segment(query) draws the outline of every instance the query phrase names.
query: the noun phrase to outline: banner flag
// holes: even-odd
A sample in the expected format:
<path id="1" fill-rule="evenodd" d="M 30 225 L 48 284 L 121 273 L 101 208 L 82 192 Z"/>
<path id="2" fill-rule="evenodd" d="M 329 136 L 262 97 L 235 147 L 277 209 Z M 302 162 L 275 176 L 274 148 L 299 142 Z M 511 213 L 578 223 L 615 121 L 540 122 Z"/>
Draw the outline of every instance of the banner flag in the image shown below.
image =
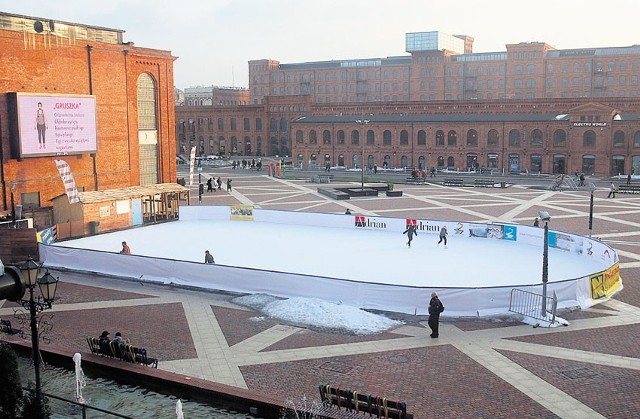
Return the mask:
<path id="1" fill-rule="evenodd" d="M 191 149 L 190 158 L 190 163 L 189 182 L 189 186 L 193 185 L 194 170 L 195 164 L 196 148 L 194 145 Z"/>
<path id="2" fill-rule="evenodd" d="M 70 204 L 78 203 L 80 200 L 75 181 L 69 165 L 63 160 L 54 160 L 65 188 Z"/>

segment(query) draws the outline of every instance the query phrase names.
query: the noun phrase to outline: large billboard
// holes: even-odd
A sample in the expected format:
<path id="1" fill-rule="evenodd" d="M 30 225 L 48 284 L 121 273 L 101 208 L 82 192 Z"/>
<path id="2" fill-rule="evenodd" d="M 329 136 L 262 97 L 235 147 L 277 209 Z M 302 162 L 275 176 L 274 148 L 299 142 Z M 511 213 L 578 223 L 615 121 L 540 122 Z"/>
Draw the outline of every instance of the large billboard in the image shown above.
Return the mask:
<path id="1" fill-rule="evenodd" d="M 13 138 L 14 154 L 17 158 L 66 155 L 92 153 L 97 152 L 96 119 L 96 97 L 89 95 L 49 95 L 26 93 L 15 93 L 10 95 L 9 110 L 13 124 L 12 134 Z"/>

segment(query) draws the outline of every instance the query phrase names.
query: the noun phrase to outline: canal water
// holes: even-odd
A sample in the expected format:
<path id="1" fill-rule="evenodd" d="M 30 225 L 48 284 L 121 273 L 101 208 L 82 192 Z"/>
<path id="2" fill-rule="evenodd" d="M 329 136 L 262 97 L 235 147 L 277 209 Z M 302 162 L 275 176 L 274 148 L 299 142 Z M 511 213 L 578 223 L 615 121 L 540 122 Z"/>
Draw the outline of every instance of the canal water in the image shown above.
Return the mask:
<path id="1" fill-rule="evenodd" d="M 120 384 L 115 381 L 98 377 L 85 371 L 86 386 L 82 391 L 86 404 L 137 419 L 165 419 L 176 418 L 176 403 L 178 399 L 170 394 L 170 388 L 163 394 L 140 387 Z M 59 367 L 46 365 L 41 374 L 43 392 L 67 399 L 75 401 L 76 381 L 75 372 Z M 247 414 L 231 411 L 190 400 L 182 399 L 182 409 L 185 419 L 201 418 L 228 419 L 254 419 L 258 417 Z M 52 418 L 56 419 L 69 418 L 82 418 L 82 410 L 78 406 L 54 399 L 47 398 L 52 411 Z M 25 387 L 29 381 L 34 382 L 33 362 L 28 358 L 18 356 L 20 376 Z M 109 415 L 97 411 L 87 410 L 87 418 L 102 418 L 109 419 Z"/>

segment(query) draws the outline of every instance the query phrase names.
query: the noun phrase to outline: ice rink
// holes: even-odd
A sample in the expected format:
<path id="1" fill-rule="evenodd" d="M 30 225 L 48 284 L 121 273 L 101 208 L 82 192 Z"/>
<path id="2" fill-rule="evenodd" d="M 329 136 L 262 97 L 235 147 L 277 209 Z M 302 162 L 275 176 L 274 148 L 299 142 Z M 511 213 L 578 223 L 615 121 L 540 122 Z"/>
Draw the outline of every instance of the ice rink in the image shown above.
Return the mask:
<path id="1" fill-rule="evenodd" d="M 128 243 L 134 255 L 180 260 L 203 263 L 205 250 L 209 250 L 214 256 L 216 264 L 374 283 L 439 288 L 515 286 L 541 283 L 543 247 L 506 240 L 467 238 L 450 231 L 448 247 L 437 246 L 438 234 L 431 232 L 420 232 L 408 249 L 406 235 L 374 230 L 289 225 L 263 222 L 223 221 L 209 221 L 201 220 L 172 222 L 99 235 L 58 243 L 59 246 L 89 249 L 118 253 L 124 240 Z M 593 260 L 563 250 L 549 248 L 549 282 L 578 278 L 602 270 L 602 265 Z"/>

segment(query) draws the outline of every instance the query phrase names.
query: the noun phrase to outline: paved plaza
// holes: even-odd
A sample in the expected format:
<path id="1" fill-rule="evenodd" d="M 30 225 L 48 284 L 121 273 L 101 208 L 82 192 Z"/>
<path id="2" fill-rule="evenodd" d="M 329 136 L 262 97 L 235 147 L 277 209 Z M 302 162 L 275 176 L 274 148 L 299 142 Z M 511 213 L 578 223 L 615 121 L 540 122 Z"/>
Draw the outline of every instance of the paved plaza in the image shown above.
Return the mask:
<path id="1" fill-rule="evenodd" d="M 640 409 L 640 284 L 640 196 L 619 194 L 615 199 L 607 199 L 607 190 L 596 190 L 592 235 L 612 245 L 619 252 L 624 289 L 613 300 L 586 310 L 561 314 L 571 325 L 547 330 L 508 320 L 442 319 L 439 339 L 431 339 L 426 317 L 386 313 L 405 322 L 401 327 L 374 336 L 354 336 L 307 329 L 271 320 L 231 302 L 232 295 L 194 291 L 72 272 L 60 272 L 59 300 L 54 306 L 54 331 L 50 345 L 86 353 L 86 334 L 98 335 L 102 330 L 119 331 L 160 359 L 159 369 L 254 391 L 284 400 L 319 399 L 319 383 L 405 401 L 414 418 L 600 418 L 636 418 Z M 202 205 L 252 205 L 266 209 L 342 213 L 348 208 L 357 215 L 531 224 L 541 209 L 550 212 L 552 229 L 588 235 L 589 192 L 558 192 L 528 188 L 523 183 L 504 188 L 454 188 L 438 185 L 395 185 L 404 192 L 401 198 L 355 198 L 336 202 L 317 193 L 318 184 L 295 180 L 277 179 L 258 172 L 224 170 L 221 179 L 233 178 L 233 192 L 219 191 L 203 195 Z M 0 310 L 2 317 L 12 314 L 12 304 L 6 303 Z M 196 185 L 192 189 L 192 203 L 198 205 Z M 475 269 L 497 269 L 487 260 L 487 266 Z M 225 245 L 212 238 L 212 247 Z M 204 171 L 203 177 L 218 173 Z"/>

